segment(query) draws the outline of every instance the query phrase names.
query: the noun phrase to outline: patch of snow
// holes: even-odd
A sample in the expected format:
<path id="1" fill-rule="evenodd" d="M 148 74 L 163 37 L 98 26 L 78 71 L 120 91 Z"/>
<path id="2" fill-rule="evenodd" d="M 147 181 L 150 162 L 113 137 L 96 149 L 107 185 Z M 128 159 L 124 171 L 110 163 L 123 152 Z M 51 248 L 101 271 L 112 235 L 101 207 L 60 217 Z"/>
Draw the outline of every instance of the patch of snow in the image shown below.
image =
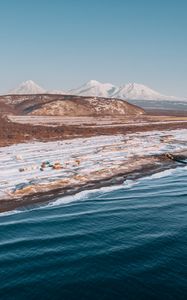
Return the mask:
<path id="1" fill-rule="evenodd" d="M 99 136 L 88 138 L 81 138 L 70 140 L 43 143 L 41 142 L 36 142 L 25 144 L 21 144 L 0 148 L 0 198 L 10 197 L 8 193 L 14 191 L 23 187 L 38 184 L 47 185 L 59 180 L 65 179 L 74 182 L 76 176 L 87 176 L 92 172 L 98 171 L 99 172 L 104 170 L 109 171 L 113 169 L 117 169 L 122 164 L 126 167 L 126 162 L 134 157 L 143 156 L 146 154 L 150 156 L 167 152 L 186 149 L 187 135 L 187 129 L 182 130 L 156 131 L 141 133 L 135 133 L 126 135 L 106 136 Z M 40 167 L 43 161 L 48 161 L 53 164 L 59 160 L 63 168 L 59 170 L 54 170 L 48 167 L 41 171 Z M 163 137 L 169 134 L 173 136 L 172 142 L 163 142 Z"/>

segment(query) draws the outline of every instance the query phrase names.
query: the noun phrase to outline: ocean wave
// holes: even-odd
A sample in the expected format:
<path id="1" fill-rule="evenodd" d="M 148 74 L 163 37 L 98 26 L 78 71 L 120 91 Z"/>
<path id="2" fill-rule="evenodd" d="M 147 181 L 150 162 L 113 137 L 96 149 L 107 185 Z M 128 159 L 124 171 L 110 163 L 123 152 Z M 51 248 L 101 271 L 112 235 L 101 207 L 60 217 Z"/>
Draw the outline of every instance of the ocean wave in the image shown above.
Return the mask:
<path id="1" fill-rule="evenodd" d="M 139 182 L 137 181 L 130 180 L 126 180 L 123 184 L 117 185 L 115 185 L 94 189 L 82 191 L 73 195 L 69 196 L 65 196 L 58 199 L 49 203 L 46 205 L 44 206 L 47 207 L 58 206 L 63 204 L 67 204 L 78 201 L 83 201 L 88 199 L 91 195 L 95 195 L 97 200 L 101 195 L 102 198 L 104 194 L 107 194 L 116 190 L 124 189 L 128 189 L 131 188 Z M 96 194 L 100 193 L 99 194 L 99 195 Z"/>
<path id="2" fill-rule="evenodd" d="M 0 213 L 0 217 L 13 215 L 16 214 L 22 213 L 26 211 L 30 211 L 35 210 L 47 208 L 68 204 L 79 201 L 84 201 L 90 198 L 91 195 L 94 195 L 96 200 L 104 196 L 103 195 L 107 194 L 116 190 L 124 189 L 122 190 L 130 189 L 137 185 L 143 181 L 158 179 L 164 178 L 185 170 L 186 171 L 187 170 L 187 166 L 183 167 L 178 167 L 174 169 L 170 169 L 166 170 L 153 174 L 150 176 L 143 177 L 138 179 L 139 180 L 125 180 L 123 184 L 117 185 L 112 185 L 110 186 L 87 190 L 82 191 L 73 195 L 61 197 L 57 199 L 46 204 L 44 203 L 40 205 L 36 206 L 27 208 L 23 208 L 19 210 L 14 210 Z"/>
<path id="3" fill-rule="evenodd" d="M 26 210 L 11 210 L 13 211 L 1 212 L 0 213 L 0 217 L 8 216 L 16 214 L 22 213 Z"/>
<path id="4" fill-rule="evenodd" d="M 58 205 L 67 204 L 78 201 L 83 201 L 88 199 L 91 195 L 96 194 L 99 192 L 104 193 L 108 193 L 114 190 L 123 188 L 125 186 L 121 185 L 117 185 L 119 186 L 104 187 L 96 189 L 89 190 L 83 191 L 80 192 L 74 195 L 69 196 L 65 196 L 60 198 L 45 205 L 45 207 L 58 206 Z"/>
<path id="5" fill-rule="evenodd" d="M 175 169 L 167 169 L 169 170 L 165 170 L 154 174 L 148 177 L 150 179 L 156 179 L 166 177 L 172 175 L 175 171 Z"/>
<path id="6" fill-rule="evenodd" d="M 152 174 L 152 175 L 141 178 L 140 180 L 155 179 L 159 179 L 165 177 L 172 176 L 170 175 L 176 174 L 180 172 L 183 172 L 187 170 L 187 166 L 183 167 L 185 166 L 179 166 L 179 167 L 171 169 L 166 170 Z"/>
<path id="7" fill-rule="evenodd" d="M 65 204 L 69 204 L 73 202 L 82 201 L 87 200 L 91 195 L 95 195 L 98 199 L 100 195 L 102 198 L 104 194 L 107 194 L 113 191 L 121 189 L 129 189 L 133 187 L 133 186 L 139 182 L 131 180 L 125 180 L 123 184 L 110 186 L 87 190 L 82 191 L 73 195 L 61 197 L 57 199 L 46 204 L 45 203 L 34 207 L 35 208 L 28 207 L 30 208 L 25 208 L 18 210 L 14 210 L 0 213 L 0 217 L 13 215 L 15 214 L 22 213 L 26 211 L 30 211 L 47 208 L 51 207 L 58 206 Z M 96 194 L 100 193 L 99 194 L 99 195 Z"/>

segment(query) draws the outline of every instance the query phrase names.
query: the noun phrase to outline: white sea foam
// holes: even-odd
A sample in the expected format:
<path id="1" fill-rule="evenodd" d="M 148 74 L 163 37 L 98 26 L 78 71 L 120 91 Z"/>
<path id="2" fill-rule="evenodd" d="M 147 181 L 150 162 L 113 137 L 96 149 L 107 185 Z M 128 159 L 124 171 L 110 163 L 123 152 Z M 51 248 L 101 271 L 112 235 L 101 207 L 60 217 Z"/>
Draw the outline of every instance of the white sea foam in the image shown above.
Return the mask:
<path id="1" fill-rule="evenodd" d="M 133 186 L 138 184 L 138 181 L 128 180 L 126 180 L 123 184 L 104 187 L 99 188 L 95 189 L 87 190 L 82 191 L 73 195 L 61 197 L 58 199 L 54 201 L 52 201 L 46 204 L 43 204 L 39 206 L 32 209 L 30 208 L 28 209 L 29 211 L 51 207 L 59 206 L 79 201 L 84 201 L 90 198 L 91 195 L 95 196 L 95 199 L 98 199 L 104 195 L 114 191 L 117 190 L 123 189 L 123 190 L 132 188 Z M 0 213 L 0 217 L 12 215 L 25 212 L 27 209 L 25 210 L 16 210 Z"/>
<path id="2" fill-rule="evenodd" d="M 149 176 L 144 177 L 139 180 L 147 180 L 158 179 L 170 176 L 177 173 L 186 171 L 187 170 L 187 166 L 183 167 L 184 166 L 179 166 L 179 167 L 172 169 L 165 170 L 151 175 Z"/>
<path id="3" fill-rule="evenodd" d="M 88 199 L 91 195 L 96 195 L 98 192 L 103 194 L 104 193 L 109 193 L 109 192 L 123 188 L 125 187 L 122 185 L 118 185 L 116 186 L 104 187 L 96 189 L 82 191 L 74 195 L 69 196 L 65 196 L 58 199 L 47 204 L 46 206 L 49 207 L 54 206 L 58 206 L 64 204 L 68 204 L 74 202 L 80 201 L 84 201 Z"/>
<path id="4" fill-rule="evenodd" d="M 95 196 L 95 199 L 97 199 L 101 197 L 103 197 L 104 194 L 107 194 L 116 190 L 120 190 L 122 189 L 124 190 L 132 188 L 133 186 L 138 184 L 138 181 L 128 180 L 126 180 L 123 184 L 115 185 L 88 190 L 82 191 L 74 195 L 69 196 L 65 196 L 60 198 L 45 205 L 45 207 L 57 206 L 74 202 L 80 201 L 84 201 L 90 198 L 91 195 Z M 99 196 L 98 194 L 99 192 Z"/>
<path id="5" fill-rule="evenodd" d="M 169 170 L 165 170 L 154 174 L 148 177 L 150 179 L 154 179 L 166 177 L 172 175 L 175 171 L 175 169 L 167 169 Z"/>
<path id="6" fill-rule="evenodd" d="M 1 212 L 0 213 L 0 217 L 9 216 L 22 213 L 26 210 L 11 210 L 13 211 Z"/>

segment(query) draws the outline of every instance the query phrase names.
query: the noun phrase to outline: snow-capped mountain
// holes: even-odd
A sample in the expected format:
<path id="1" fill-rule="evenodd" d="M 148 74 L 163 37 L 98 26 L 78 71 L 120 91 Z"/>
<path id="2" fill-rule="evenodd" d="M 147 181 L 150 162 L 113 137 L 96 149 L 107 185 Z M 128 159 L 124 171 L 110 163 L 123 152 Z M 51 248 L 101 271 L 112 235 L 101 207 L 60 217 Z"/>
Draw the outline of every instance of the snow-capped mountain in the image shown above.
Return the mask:
<path id="1" fill-rule="evenodd" d="M 113 94 L 115 94 L 119 88 L 116 86 L 112 84 L 108 83 L 101 83 L 95 80 L 91 80 L 87 82 L 87 83 L 76 89 L 69 90 L 68 93 L 68 94 L 84 96 L 89 96 L 104 97 L 111 98 Z"/>
<path id="2" fill-rule="evenodd" d="M 95 80 L 91 80 L 77 89 L 73 89 L 69 91 L 68 90 L 68 94 L 83 96 L 93 96 L 97 97 L 116 98 L 124 100 L 186 100 L 185 98 L 181 99 L 181 97 L 167 96 L 160 93 L 142 84 L 134 83 L 129 83 L 119 87 L 109 83 L 101 83 Z"/>
<path id="3" fill-rule="evenodd" d="M 86 96 L 100 97 L 111 98 L 116 98 L 124 100 L 164 100 L 162 101 L 169 100 L 177 100 L 186 101 L 187 98 L 168 96 L 162 94 L 152 89 L 145 85 L 136 83 L 129 83 L 124 85 L 120 87 L 114 85 L 110 83 L 102 83 L 95 80 L 91 80 L 81 86 L 77 88 L 66 91 L 64 90 L 55 90 L 47 91 L 41 87 L 31 80 L 27 80 L 19 85 L 18 87 L 8 92 L 8 94 L 57 94 L 62 95 L 67 94 L 71 95 Z"/>
<path id="4" fill-rule="evenodd" d="M 176 100 L 179 99 L 173 96 L 168 96 L 161 94 L 158 92 L 144 85 L 136 83 L 128 83 L 119 88 L 119 89 L 115 94 L 111 95 L 116 98 L 132 100 Z"/>
<path id="5" fill-rule="evenodd" d="M 35 83 L 35 82 L 31 80 L 27 80 L 27 81 L 21 83 L 17 88 L 13 89 L 12 90 L 7 93 L 9 94 L 41 94 L 46 93 L 45 89 L 44 89 Z"/>

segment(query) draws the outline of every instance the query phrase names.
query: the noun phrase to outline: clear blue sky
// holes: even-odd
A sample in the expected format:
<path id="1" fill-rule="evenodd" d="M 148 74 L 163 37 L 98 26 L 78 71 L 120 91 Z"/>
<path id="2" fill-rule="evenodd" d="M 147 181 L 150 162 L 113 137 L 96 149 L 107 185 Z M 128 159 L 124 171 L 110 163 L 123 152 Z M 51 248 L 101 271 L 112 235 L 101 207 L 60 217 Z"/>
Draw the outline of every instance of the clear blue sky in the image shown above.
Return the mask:
<path id="1" fill-rule="evenodd" d="M 0 0 L 0 93 L 15 86 L 22 81 L 32 79 L 47 89 L 65 89 L 76 87 L 89 80 L 94 79 L 104 82 L 109 82 L 119 85 L 129 82 L 136 82 L 146 84 L 162 93 L 183 96 L 187 96 L 187 0 L 181 0 L 67 0 Z"/>

